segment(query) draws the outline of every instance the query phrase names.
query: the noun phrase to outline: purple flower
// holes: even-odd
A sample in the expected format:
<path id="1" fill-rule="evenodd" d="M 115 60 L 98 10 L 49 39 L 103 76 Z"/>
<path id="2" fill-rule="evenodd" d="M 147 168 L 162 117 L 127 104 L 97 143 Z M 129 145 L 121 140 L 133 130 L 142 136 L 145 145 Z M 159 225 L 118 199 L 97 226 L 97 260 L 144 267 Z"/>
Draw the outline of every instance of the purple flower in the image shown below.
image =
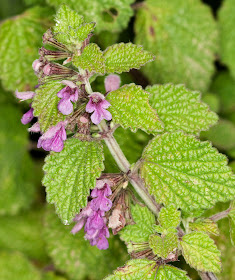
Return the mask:
<path id="1" fill-rule="evenodd" d="M 96 187 L 92 191 L 91 195 L 93 199 L 88 203 L 87 207 L 82 210 L 73 220 L 78 223 L 74 227 L 71 232 L 74 233 L 78 232 L 85 225 L 84 229 L 86 234 L 85 239 L 89 240 L 91 246 L 97 246 L 101 250 L 107 249 L 109 245 L 107 239 L 109 237 L 109 233 L 108 228 L 106 224 L 107 220 L 105 217 L 105 212 L 110 210 L 112 206 L 112 202 L 106 197 L 111 195 L 112 192 L 106 180 L 97 180 Z"/>
<path id="2" fill-rule="evenodd" d="M 118 89 L 120 86 L 121 81 L 119 76 L 114 74 L 112 74 L 108 76 L 105 79 L 105 86 L 106 92 L 110 92 Z"/>
<path id="3" fill-rule="evenodd" d="M 86 106 L 86 112 L 90 113 L 95 112 L 91 115 L 91 119 L 93 123 L 97 125 L 98 124 L 104 119 L 108 120 L 109 122 L 112 118 L 112 116 L 110 112 L 106 110 L 110 105 L 110 104 L 101 93 L 97 92 L 91 93 L 89 101 Z"/>
<path id="4" fill-rule="evenodd" d="M 40 132 L 40 126 L 38 122 L 36 122 L 36 123 L 32 125 L 33 126 L 28 129 L 29 132 L 34 132 L 35 133 Z"/>
<path id="5" fill-rule="evenodd" d="M 66 84 L 66 87 L 61 90 L 57 93 L 57 96 L 61 99 L 58 105 L 58 109 L 62 114 L 67 115 L 71 114 L 73 110 L 73 106 L 72 102 L 76 102 L 78 99 L 78 89 L 76 85 L 70 81 L 63 81 L 64 84 Z"/>
<path id="6" fill-rule="evenodd" d="M 35 72 L 38 72 L 40 68 L 43 64 L 42 62 L 39 61 L 41 60 L 37 59 L 33 62 L 32 67 Z"/>
<path id="7" fill-rule="evenodd" d="M 22 117 L 21 120 L 22 124 L 26 125 L 27 124 L 32 121 L 32 120 L 34 117 L 33 113 L 34 109 L 33 108 L 29 108 L 31 109 L 25 113 Z"/>
<path id="8" fill-rule="evenodd" d="M 31 99 L 35 96 L 35 92 L 30 91 L 20 92 L 17 90 L 16 89 L 15 96 L 19 99 L 21 100 L 19 101 L 23 101 L 26 100 Z"/>
<path id="9" fill-rule="evenodd" d="M 65 126 L 67 123 L 66 121 L 62 122 L 59 122 L 57 125 L 50 128 L 39 138 L 37 146 L 38 148 L 42 147 L 43 149 L 47 151 L 52 151 L 59 152 L 63 150 L 64 145 L 63 141 L 65 141 L 67 137 L 66 133 Z"/>

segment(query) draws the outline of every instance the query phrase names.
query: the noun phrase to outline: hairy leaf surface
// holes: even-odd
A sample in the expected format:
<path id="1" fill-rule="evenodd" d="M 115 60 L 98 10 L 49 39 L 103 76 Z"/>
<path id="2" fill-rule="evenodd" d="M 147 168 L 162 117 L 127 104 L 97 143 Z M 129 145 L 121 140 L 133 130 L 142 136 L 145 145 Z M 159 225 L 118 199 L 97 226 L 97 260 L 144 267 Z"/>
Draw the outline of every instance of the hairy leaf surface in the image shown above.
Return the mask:
<path id="1" fill-rule="evenodd" d="M 106 99 L 111 103 L 111 106 L 107 109 L 111 112 L 113 121 L 118 124 L 125 128 L 131 128 L 132 131 L 136 131 L 137 129 L 141 129 L 148 133 L 156 133 L 163 130 L 162 124 L 156 112 L 149 104 L 148 99 L 149 95 L 148 92 L 144 91 L 141 86 L 138 86 L 134 84 L 129 84 L 109 93 Z"/>
<path id="2" fill-rule="evenodd" d="M 69 224 L 77 213 L 79 213 L 80 209 L 87 205 L 87 198 L 90 193 L 90 189 L 94 188 L 96 183 L 96 179 L 100 176 L 101 172 L 104 168 L 103 161 L 103 150 L 101 144 L 94 142 L 83 142 L 75 138 L 70 138 L 65 143 L 64 149 L 59 153 L 52 152 L 45 160 L 44 170 L 46 173 L 42 183 L 46 186 L 47 198 L 47 202 L 55 204 L 56 210 L 64 224 Z"/>
<path id="3" fill-rule="evenodd" d="M 141 175 L 145 180 L 146 186 L 149 190 L 150 194 L 154 195 L 158 203 L 163 203 L 167 205 L 171 203 L 185 211 L 189 212 L 195 209 L 203 209 L 210 208 L 216 201 L 226 201 L 232 199 L 235 194 L 235 178 L 227 164 L 227 160 L 225 156 L 221 154 L 207 142 L 201 142 L 193 136 L 185 135 L 181 132 L 176 132 L 172 133 L 167 133 L 155 137 L 147 146 L 143 154 L 143 161 L 141 169 Z"/>
<path id="4" fill-rule="evenodd" d="M 180 130 L 184 131 L 188 133 L 198 133 L 202 130 L 206 130 L 217 122 L 218 118 L 216 114 L 212 112 L 206 104 L 200 101 L 200 93 L 188 90 L 182 85 L 176 85 L 169 84 L 165 85 L 159 85 L 149 86 L 145 89 L 150 93 L 150 104 L 157 112 L 160 118 L 164 122 L 165 130 L 170 132 Z"/>

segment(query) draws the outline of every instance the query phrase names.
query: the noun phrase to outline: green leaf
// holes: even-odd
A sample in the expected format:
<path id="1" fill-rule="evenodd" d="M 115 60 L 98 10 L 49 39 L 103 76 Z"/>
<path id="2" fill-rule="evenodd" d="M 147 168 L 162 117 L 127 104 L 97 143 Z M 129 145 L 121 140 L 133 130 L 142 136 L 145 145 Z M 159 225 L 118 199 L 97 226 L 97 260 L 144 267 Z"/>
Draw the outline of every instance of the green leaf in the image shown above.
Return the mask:
<path id="1" fill-rule="evenodd" d="M 210 234 L 219 235 L 219 231 L 218 227 L 216 223 L 209 219 L 197 219 L 195 222 L 191 223 L 189 223 L 189 228 L 194 231 L 204 232 Z"/>
<path id="2" fill-rule="evenodd" d="M 94 29 L 95 23 L 84 23 L 84 18 L 76 12 L 72 10 L 67 6 L 66 5 L 62 5 L 58 11 L 56 15 L 56 24 L 54 28 L 54 32 L 56 32 L 56 39 L 61 42 L 65 44 L 73 43 L 77 45 L 85 40 L 88 36 Z"/>
<path id="3" fill-rule="evenodd" d="M 150 97 L 149 101 L 151 106 L 156 109 L 158 114 L 160 118 L 163 122 L 165 126 L 165 130 L 170 132 L 180 130 L 184 131 L 188 133 L 193 133 L 197 134 L 202 130 L 206 130 L 217 122 L 218 118 L 216 114 L 210 111 L 209 107 L 204 103 L 200 101 L 200 93 L 188 90 L 182 85 L 176 85 L 168 84 L 166 85 L 156 85 L 147 87 L 146 90 L 150 93 Z"/>
<path id="4" fill-rule="evenodd" d="M 212 83 L 210 90 L 211 92 L 215 93 L 218 97 L 221 103 L 220 108 L 221 112 L 226 114 L 235 112 L 235 78 L 233 79 L 230 74 L 231 73 L 227 72 L 223 71 L 218 73 Z"/>
<path id="5" fill-rule="evenodd" d="M 160 236 L 158 235 L 151 235 L 149 239 L 149 245 L 151 249 L 152 249 L 154 254 L 161 258 L 162 258 L 166 259 L 170 253 L 177 249 L 178 247 L 178 238 L 177 234 L 173 233 L 168 233 L 165 235 Z"/>
<path id="6" fill-rule="evenodd" d="M 171 82 L 176 84 L 183 83 L 189 88 L 203 91 L 207 89 L 210 83 L 211 77 L 214 72 L 214 64 L 215 54 L 218 48 L 217 46 L 218 36 L 216 24 L 209 7 L 197 0 L 176 0 L 172 1 L 158 0 L 147 0 L 143 6 L 137 12 L 137 17 L 135 23 L 135 34 L 136 32 L 135 42 L 143 46 L 147 50 L 156 55 L 156 60 L 152 63 L 147 65 L 143 70 L 152 83 L 166 83 Z"/>
<path id="7" fill-rule="evenodd" d="M 103 30 L 108 30 L 108 31 L 112 30 L 112 32 L 118 32 L 126 28 L 128 24 L 130 18 L 133 14 L 133 11 L 130 6 L 135 0 L 96 0 L 92 1 L 92 3 L 86 0 L 74 1 L 76 0 L 47 0 L 48 4 L 49 4 L 57 8 L 59 8 L 61 4 L 65 4 L 69 6 L 77 12 L 85 17 L 86 22 L 93 21 L 97 23 L 96 31 L 99 32 Z"/>
<path id="8" fill-rule="evenodd" d="M 220 102 L 219 97 L 212 93 L 207 93 L 202 96 L 202 101 L 207 104 L 208 104 L 209 107 L 213 112 L 218 113 L 220 109 Z"/>
<path id="9" fill-rule="evenodd" d="M 105 63 L 106 72 L 109 73 L 116 73 L 129 72 L 131 68 L 138 69 L 146 63 L 154 60 L 154 56 L 149 52 L 148 51 L 144 51 L 142 46 L 138 46 L 131 43 L 118 43 L 120 44 L 115 44 L 109 47 L 104 51 Z"/>
<path id="10" fill-rule="evenodd" d="M 112 104 L 108 109 L 112 115 L 113 121 L 118 124 L 125 128 L 131 128 L 132 131 L 136 131 L 137 129 L 141 129 L 148 133 L 156 133 L 163 130 L 162 124 L 156 112 L 149 104 L 148 99 L 149 95 L 148 92 L 144 91 L 141 86 L 138 86 L 134 84 L 129 84 L 109 93 L 106 99 Z"/>
<path id="11" fill-rule="evenodd" d="M 230 232 L 230 236 L 231 240 L 233 246 L 235 246 L 235 202 L 234 200 L 231 204 L 231 209 L 228 215 L 229 219 Z"/>
<path id="12" fill-rule="evenodd" d="M 219 273 L 221 269 L 220 256 L 220 252 L 217 248 L 213 241 L 207 234 L 198 232 L 192 232 L 194 233 L 187 234 L 183 236 L 181 243 L 183 255 L 187 263 L 194 268 L 200 271 L 211 272 Z"/>
<path id="13" fill-rule="evenodd" d="M 0 221 L 1 225 L 5 225 L 0 227 L 0 247 L 2 251 L 2 249 L 14 251 L 20 251 L 25 254 L 29 257 L 41 261 L 49 261 L 46 253 L 44 240 L 42 238 L 42 234 L 41 230 L 43 225 L 42 222 L 42 215 L 43 211 L 33 211 L 29 211 L 16 216 L 0 216 Z"/>
<path id="14" fill-rule="evenodd" d="M 144 150 L 141 169 L 141 176 L 145 179 L 146 185 L 150 193 L 155 196 L 157 203 L 163 203 L 166 205 L 173 204 L 178 208 L 190 212 L 194 209 L 203 209 L 210 208 L 216 201 L 226 201 L 232 199 L 235 194 L 235 185 L 234 187 L 235 178 L 232 174 L 231 170 L 227 165 L 227 160 L 225 156 L 217 152 L 216 148 L 212 148 L 210 143 L 197 140 L 194 136 L 189 135 L 185 135 L 181 132 L 176 132 L 172 133 L 167 133 L 155 137 Z"/>
<path id="15" fill-rule="evenodd" d="M 66 278 L 59 276 L 58 277 L 55 273 L 51 272 L 48 272 L 44 274 L 42 280 L 66 280 Z"/>
<path id="16" fill-rule="evenodd" d="M 132 217 L 135 223 L 135 225 L 129 225 L 123 228 L 120 232 L 120 238 L 127 243 L 131 241 L 136 243 L 143 242 L 147 242 L 149 238 L 150 235 L 154 233 L 153 225 L 156 223 L 155 218 L 155 217 L 151 211 L 146 207 L 141 207 L 140 205 L 136 204 L 134 207 L 132 204 L 131 211 Z"/>
<path id="17" fill-rule="evenodd" d="M 173 206 L 175 205 L 170 205 L 167 207 L 162 207 L 159 213 L 158 220 L 162 227 L 166 229 L 172 227 L 176 228 L 179 224 L 181 220 L 180 216 L 181 216 L 180 210 L 179 212 L 177 209 Z"/>
<path id="18" fill-rule="evenodd" d="M 0 77 L 2 80 L 3 86 L 8 89 L 13 91 L 17 89 L 20 91 L 33 89 L 37 82 L 37 78 L 32 68 L 32 64 L 35 59 L 38 58 L 38 48 L 41 46 L 42 36 L 46 29 L 46 25 L 49 26 L 49 22 L 48 18 L 51 12 L 48 8 L 36 7 L 26 11 L 25 13 L 3 22 L 0 28 L 0 39 L 1 43 L 0 48 Z"/>
<path id="19" fill-rule="evenodd" d="M 20 121 L 22 115 L 17 106 L 5 103 L 1 103 L 0 106 L 0 176 L 1 180 L 0 189 L 0 215 L 4 215 L 8 214 L 12 215 L 17 213 L 22 209 L 28 209 L 35 197 L 35 187 L 33 183 L 32 171 L 34 167 L 31 159 L 27 151 L 28 137 L 27 131 Z"/>
<path id="20" fill-rule="evenodd" d="M 73 226 L 64 226 L 55 214 L 53 209 L 48 209 L 45 222 L 45 226 L 43 228 L 44 237 L 47 244 L 48 253 L 52 259 L 54 264 L 57 269 L 67 274 L 69 279 L 78 280 L 90 279 L 97 280 L 103 279 L 107 274 L 111 273 L 113 269 L 120 265 L 127 260 L 128 256 L 125 248 L 122 242 L 116 238 L 111 237 L 108 239 L 109 243 L 109 249 L 105 250 L 100 250 L 95 246 L 91 246 L 84 238 L 84 232 L 81 231 L 75 235 L 69 233 Z"/>
<path id="21" fill-rule="evenodd" d="M 59 81 L 54 81 L 42 85 L 36 90 L 36 94 L 34 97 L 33 101 L 32 106 L 34 109 L 34 116 L 38 117 L 38 119 L 40 126 L 41 131 L 45 132 L 46 131 L 52 126 L 56 125 L 59 122 L 65 119 L 65 116 L 60 112 L 59 111 L 57 107 L 60 100 L 60 99 L 57 95 L 58 92 L 65 86 L 58 82 Z"/>
<path id="22" fill-rule="evenodd" d="M 84 70 L 88 70 L 89 72 L 93 72 L 103 74 L 105 73 L 105 67 L 103 54 L 98 45 L 97 45 L 93 43 L 87 45 L 80 56 L 74 56 L 73 61 L 73 63 L 75 66 Z"/>
<path id="23" fill-rule="evenodd" d="M 136 260 L 131 260 L 127 262 L 125 266 L 123 267 L 118 268 L 113 274 L 105 278 L 105 280 L 142 280 L 146 279 L 151 280 L 188 280 L 190 279 L 186 276 L 186 272 L 184 271 L 169 265 L 159 266 L 156 265 L 156 262 L 145 259 L 134 259 Z"/>
<path id="24" fill-rule="evenodd" d="M 235 148 L 235 126 L 231 121 L 220 119 L 218 123 L 208 131 L 202 132 L 201 134 L 201 138 L 206 139 L 212 142 L 214 146 L 221 150 L 229 150 Z"/>
<path id="25" fill-rule="evenodd" d="M 30 263 L 28 259 L 21 254 L 19 253 L 14 253 L 1 252 L 0 255 L 0 279 L 9 280 L 29 280 L 33 279 L 34 280 L 41 280 L 40 274 L 34 266 Z"/>
<path id="26" fill-rule="evenodd" d="M 90 189 L 94 188 L 96 183 L 96 179 L 100 176 L 101 172 L 104 168 L 103 162 L 104 158 L 101 144 L 97 142 L 83 142 L 75 138 L 71 138 L 65 142 L 64 149 L 59 153 L 52 152 L 50 155 L 46 157 L 46 163 L 44 166 L 44 170 L 46 173 L 42 183 L 46 186 L 47 198 L 47 202 L 55 204 L 57 212 L 64 224 L 69 224 L 77 213 L 79 213 L 80 209 L 87 205 L 87 198 L 90 193 Z"/>
<path id="27" fill-rule="evenodd" d="M 234 51 L 235 37 L 234 25 L 235 17 L 235 12 L 234 1 L 232 0 L 225 0 L 223 3 L 222 7 L 219 11 L 218 17 L 219 19 L 219 24 L 220 46 L 220 51 L 221 57 L 223 62 L 227 64 L 231 71 L 233 77 L 235 78 L 235 49 Z"/>

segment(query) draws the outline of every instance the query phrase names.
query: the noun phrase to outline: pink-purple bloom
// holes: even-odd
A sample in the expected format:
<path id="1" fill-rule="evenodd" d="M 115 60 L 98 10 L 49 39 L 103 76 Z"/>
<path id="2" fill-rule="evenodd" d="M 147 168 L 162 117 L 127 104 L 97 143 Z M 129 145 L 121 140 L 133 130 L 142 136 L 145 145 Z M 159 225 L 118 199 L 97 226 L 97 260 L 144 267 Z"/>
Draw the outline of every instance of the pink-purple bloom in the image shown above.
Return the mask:
<path id="1" fill-rule="evenodd" d="M 31 109 L 25 113 L 22 117 L 21 120 L 22 124 L 26 125 L 27 124 L 32 121 L 32 120 L 34 117 L 33 113 L 34 109 L 33 108 L 29 108 Z"/>
<path id="2" fill-rule="evenodd" d="M 91 197 L 93 198 L 88 204 L 73 220 L 77 223 L 74 227 L 71 232 L 74 234 L 81 230 L 83 226 L 86 234 L 85 239 L 89 240 L 91 245 L 94 246 L 96 245 L 100 250 L 104 250 L 108 248 L 109 244 L 107 238 L 109 237 L 109 233 L 108 228 L 106 224 L 107 220 L 105 216 L 105 212 L 109 211 L 112 206 L 112 202 L 106 197 L 111 195 L 112 193 L 110 186 L 106 182 L 102 180 L 97 180 L 96 188 L 92 190 Z"/>
<path id="3" fill-rule="evenodd" d="M 110 92 L 118 89 L 120 86 L 121 81 L 119 76 L 114 74 L 110 74 L 112 75 L 108 75 L 105 79 L 105 88 L 106 92 Z"/>
<path id="4" fill-rule="evenodd" d="M 66 84 L 66 87 L 65 87 L 57 93 L 57 96 L 61 99 L 58 105 L 58 109 L 62 114 L 67 115 L 71 114 L 73 111 L 73 106 L 72 102 L 76 102 L 78 99 L 78 88 L 75 84 L 70 81 L 63 81 L 64 84 Z"/>
<path id="5" fill-rule="evenodd" d="M 31 99 L 35 96 L 35 92 L 31 91 L 20 92 L 17 90 L 16 89 L 15 96 L 19 99 L 21 100 L 19 101 L 23 101 L 26 100 Z"/>
<path id="6" fill-rule="evenodd" d="M 106 100 L 105 99 L 104 95 L 98 92 L 91 93 L 89 101 L 86 106 L 86 112 L 90 113 L 94 113 L 91 116 L 91 121 L 95 124 L 97 125 L 98 124 L 104 119 L 105 119 L 109 121 L 112 119 L 112 116 L 110 112 L 106 110 L 111 104 Z"/>
<path id="7" fill-rule="evenodd" d="M 38 148 L 42 147 L 44 150 L 49 151 L 53 151 L 58 152 L 62 151 L 62 150 L 64 146 L 64 142 L 67 138 L 65 127 L 67 123 L 66 121 L 59 122 L 57 125 L 50 128 L 39 138 L 37 146 Z"/>
<path id="8" fill-rule="evenodd" d="M 37 122 L 31 126 L 28 130 L 30 132 L 34 132 L 35 133 L 40 132 L 40 126 L 38 122 Z"/>

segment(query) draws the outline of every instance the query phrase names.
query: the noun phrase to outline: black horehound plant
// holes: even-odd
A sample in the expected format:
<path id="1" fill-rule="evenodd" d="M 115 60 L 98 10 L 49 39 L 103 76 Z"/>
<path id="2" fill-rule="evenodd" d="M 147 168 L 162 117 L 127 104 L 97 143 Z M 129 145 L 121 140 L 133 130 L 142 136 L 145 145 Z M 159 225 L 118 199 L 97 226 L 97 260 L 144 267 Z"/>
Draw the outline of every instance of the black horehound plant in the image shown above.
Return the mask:
<path id="1" fill-rule="evenodd" d="M 43 35 L 43 46 L 39 51 L 40 58 L 33 62 L 33 68 L 39 80 L 35 92 L 16 92 L 16 96 L 22 100 L 32 99 L 29 110 L 22 118 L 22 123 L 27 125 L 35 116 L 39 119 L 28 131 L 41 133 L 37 146 L 51 152 L 46 158 L 43 183 L 46 187 L 47 201 L 55 204 L 56 211 L 64 224 L 75 223 L 71 233 L 75 234 L 84 227 L 85 239 L 93 246 L 97 246 L 101 251 L 109 248 L 108 240 L 110 233 L 119 234 L 121 239 L 126 243 L 131 259 L 127 263 L 105 279 L 159 279 L 184 280 L 189 279 L 185 271 L 170 265 L 182 255 L 187 263 L 197 271 L 203 279 L 216 279 L 215 274 L 221 271 L 220 253 L 210 235 L 219 234 L 216 221 L 229 216 L 231 221 L 231 236 L 234 243 L 235 208 L 232 203 L 230 208 L 209 218 L 202 218 L 203 211 L 214 206 L 216 202 L 233 200 L 235 196 L 235 180 L 230 169 L 227 165 L 227 159 L 207 142 L 201 142 L 198 138 L 199 132 L 207 129 L 217 121 L 217 115 L 210 111 L 207 105 L 201 102 L 199 93 L 187 90 L 183 85 L 157 85 L 149 86 L 145 89 L 133 83 L 121 86 L 120 73 L 127 72 L 132 68 L 139 69 L 142 65 L 155 59 L 152 54 L 131 43 L 121 43 L 113 45 L 102 51 L 97 44 L 89 42 L 96 23 L 85 23 L 83 17 L 64 5 L 57 12 L 55 26 Z M 135 132 L 140 129 L 153 137 L 145 148 L 141 158 L 131 166 L 113 135 L 118 126 L 130 129 Z M 104 160 L 103 147 L 105 143 L 121 171 L 117 174 L 104 173 Z M 92 84 L 99 75 L 105 75 L 105 92 L 93 92 Z"/>

